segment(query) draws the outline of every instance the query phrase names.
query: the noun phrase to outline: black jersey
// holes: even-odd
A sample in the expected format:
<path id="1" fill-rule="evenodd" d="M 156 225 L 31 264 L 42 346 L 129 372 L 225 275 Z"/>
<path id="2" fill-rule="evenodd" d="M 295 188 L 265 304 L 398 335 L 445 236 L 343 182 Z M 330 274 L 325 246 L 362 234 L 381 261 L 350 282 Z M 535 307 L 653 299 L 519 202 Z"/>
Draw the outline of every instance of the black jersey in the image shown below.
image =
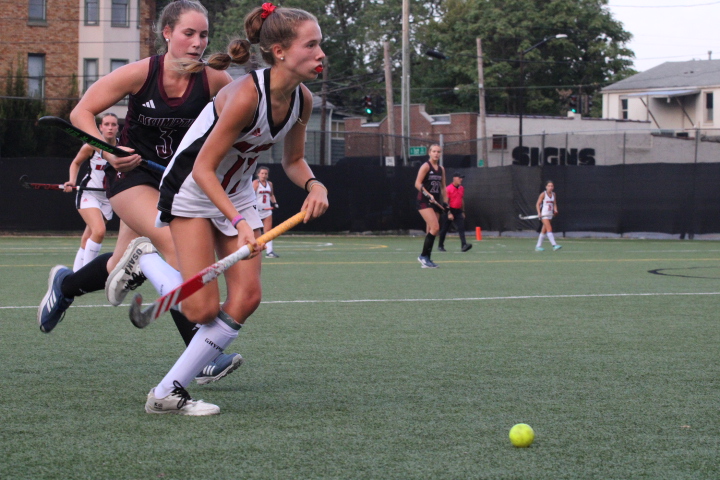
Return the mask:
<path id="1" fill-rule="evenodd" d="M 426 161 L 429 167 L 429 170 L 422 182 L 424 189 L 432 195 L 437 202 L 442 204 L 443 200 L 441 191 L 442 185 L 443 167 L 439 166 L 435 169 L 430 161 Z M 426 198 L 420 190 L 417 196 L 417 201 L 421 201 Z"/>
<path id="2" fill-rule="evenodd" d="M 129 95 L 128 111 L 119 145 L 131 147 L 143 158 L 166 166 L 173 156 L 183 137 L 196 118 L 211 99 L 207 75 L 205 70 L 191 75 L 187 88 L 182 97 L 174 98 L 167 97 L 163 82 L 164 55 L 157 55 L 150 58 L 149 72 L 145 83 L 137 93 Z"/>

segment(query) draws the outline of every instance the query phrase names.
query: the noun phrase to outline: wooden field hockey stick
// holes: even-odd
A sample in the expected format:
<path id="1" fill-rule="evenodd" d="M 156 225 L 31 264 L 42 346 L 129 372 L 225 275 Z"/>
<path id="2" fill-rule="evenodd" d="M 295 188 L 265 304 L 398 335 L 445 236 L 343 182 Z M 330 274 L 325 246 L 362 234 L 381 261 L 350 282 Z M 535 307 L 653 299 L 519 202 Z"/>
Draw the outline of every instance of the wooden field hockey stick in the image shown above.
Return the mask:
<path id="1" fill-rule="evenodd" d="M 83 142 L 93 147 L 119 157 L 126 157 L 134 154 L 107 143 L 83 131 L 61 118 L 52 116 L 43 116 L 38 120 L 39 124 L 55 127 L 61 129 L 66 133 L 77 138 Z M 165 167 L 153 161 L 142 159 L 143 165 L 150 169 L 161 173 L 165 171 Z"/>
<path id="2" fill-rule="evenodd" d="M 27 182 L 28 176 L 24 175 L 20 177 L 19 182 L 21 186 L 27 189 L 46 190 L 65 190 L 65 184 L 55 184 L 33 183 Z M 105 192 L 106 189 L 100 188 L 77 186 L 70 187 L 74 190 L 97 191 Z"/>
<path id="3" fill-rule="evenodd" d="M 129 316 L 132 323 L 138 328 L 144 328 L 161 315 L 218 277 L 235 263 L 248 257 L 253 253 L 253 248 L 249 245 L 245 245 L 238 250 L 204 269 L 167 294 L 163 295 L 146 308 L 141 310 L 143 297 L 139 292 L 135 294 L 130 305 Z M 264 244 L 274 239 L 302 222 L 307 212 L 302 211 L 259 237 L 256 241 L 260 244 Z"/>
<path id="4" fill-rule="evenodd" d="M 445 207 L 435 200 L 434 196 L 427 192 L 423 189 L 422 193 L 429 201 L 431 203 L 437 206 L 444 212 L 447 211 Z"/>

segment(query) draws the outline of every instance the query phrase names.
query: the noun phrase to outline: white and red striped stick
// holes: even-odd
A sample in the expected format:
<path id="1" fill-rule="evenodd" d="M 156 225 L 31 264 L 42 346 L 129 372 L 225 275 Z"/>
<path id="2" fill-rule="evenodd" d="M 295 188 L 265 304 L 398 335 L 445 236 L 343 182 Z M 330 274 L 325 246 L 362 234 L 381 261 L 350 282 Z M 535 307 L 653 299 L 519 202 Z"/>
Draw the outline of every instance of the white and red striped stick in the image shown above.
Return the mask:
<path id="1" fill-rule="evenodd" d="M 143 297 L 139 292 L 135 294 L 131 303 L 129 313 L 131 322 L 138 328 L 144 328 L 160 316 L 218 277 L 230 267 L 239 261 L 249 257 L 253 251 L 249 245 L 245 245 L 235 252 L 207 267 L 170 292 L 160 297 L 145 309 L 141 309 Z M 305 217 L 304 211 L 295 215 L 259 237 L 257 240 L 259 244 L 264 244 L 274 239 L 302 222 Z"/>

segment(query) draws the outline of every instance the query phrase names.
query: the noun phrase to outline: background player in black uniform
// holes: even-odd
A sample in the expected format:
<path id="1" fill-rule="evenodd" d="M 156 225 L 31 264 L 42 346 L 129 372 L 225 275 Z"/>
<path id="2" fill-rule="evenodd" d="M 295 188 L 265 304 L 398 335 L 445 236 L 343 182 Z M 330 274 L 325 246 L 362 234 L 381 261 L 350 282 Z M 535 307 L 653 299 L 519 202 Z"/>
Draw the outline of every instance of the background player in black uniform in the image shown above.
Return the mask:
<path id="1" fill-rule="evenodd" d="M 208 26 L 207 11 L 198 1 L 178 0 L 165 6 L 157 25 L 158 38 L 168 48 L 165 53 L 126 65 L 101 78 L 86 92 L 71 114 L 73 124 L 84 131 L 99 134 L 94 117 L 129 95 L 128 113 L 119 145 L 136 154 L 126 157 L 105 156 L 110 166 L 106 169 L 107 193 L 114 211 L 122 219 L 114 254 L 101 255 L 74 274 L 61 264 L 51 269 L 47 292 L 38 311 L 38 321 L 43 332 L 49 332 L 55 327 L 76 296 L 106 288 L 109 301 L 117 306 L 129 289 L 135 288 L 143 279 L 143 271 L 162 295 L 182 283 L 173 242 L 168 228 L 155 228 L 161 174 L 139 165 L 143 158 L 164 165 L 168 164 L 186 131 L 213 96 L 232 80 L 228 73 L 206 67 L 199 73 L 189 73 L 178 67 L 185 60 L 199 61 L 208 43 Z M 241 364 L 242 357 L 235 354 L 220 358 L 231 363 L 222 369 L 206 368 L 199 382 L 204 383 L 220 378 Z M 173 317 L 187 346 L 195 333 L 194 325 L 175 310 Z M 157 253 L 153 245 L 163 254 L 166 264 Z"/>
<path id="2" fill-rule="evenodd" d="M 426 235 L 422 252 L 418 259 L 423 268 L 435 268 L 439 267 L 430 259 L 435 239 L 440 229 L 439 222 L 440 215 L 443 209 L 440 205 L 447 205 L 445 170 L 439 163 L 442 150 L 439 144 L 434 144 L 429 147 L 429 160 L 420 167 L 414 187 L 418 190 L 416 201 L 417 208 L 426 223 Z"/>

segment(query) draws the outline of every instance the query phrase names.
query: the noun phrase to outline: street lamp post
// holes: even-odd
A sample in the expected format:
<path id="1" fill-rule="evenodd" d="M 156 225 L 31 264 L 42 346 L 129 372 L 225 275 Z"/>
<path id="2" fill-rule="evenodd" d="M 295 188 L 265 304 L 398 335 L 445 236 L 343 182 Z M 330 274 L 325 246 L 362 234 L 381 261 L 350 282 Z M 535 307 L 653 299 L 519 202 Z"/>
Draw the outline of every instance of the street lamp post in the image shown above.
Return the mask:
<path id="1" fill-rule="evenodd" d="M 536 48 L 553 39 L 567 38 L 567 34 L 558 34 L 554 36 L 545 38 L 541 41 L 519 53 L 520 73 L 521 84 L 520 86 L 519 109 L 519 146 L 522 147 L 523 129 L 524 98 L 525 88 L 524 65 L 524 55 Z"/>

